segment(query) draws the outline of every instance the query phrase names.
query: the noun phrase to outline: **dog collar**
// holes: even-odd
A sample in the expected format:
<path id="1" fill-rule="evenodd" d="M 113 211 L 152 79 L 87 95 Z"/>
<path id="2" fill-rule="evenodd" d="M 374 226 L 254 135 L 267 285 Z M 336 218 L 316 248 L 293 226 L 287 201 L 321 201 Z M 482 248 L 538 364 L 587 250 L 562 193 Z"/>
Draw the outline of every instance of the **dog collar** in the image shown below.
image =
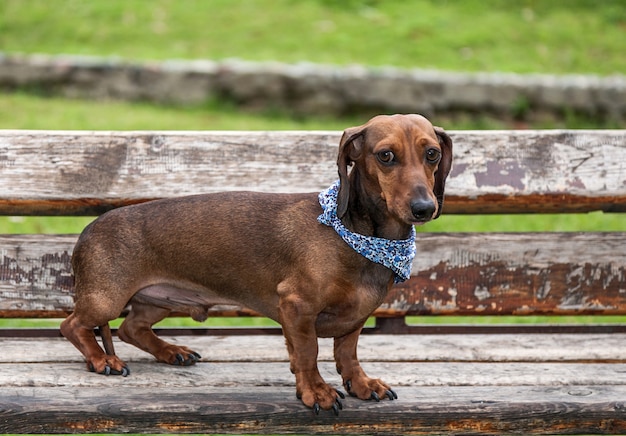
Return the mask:
<path id="1" fill-rule="evenodd" d="M 345 227 L 337 215 L 337 199 L 340 182 L 338 180 L 327 189 L 321 192 L 318 197 L 323 213 L 318 216 L 318 221 L 322 224 L 333 227 L 339 236 L 354 250 L 371 261 L 382 265 L 392 270 L 395 274 L 394 282 L 399 283 L 409 279 L 413 260 L 416 254 L 415 240 L 416 234 L 414 227 L 411 227 L 411 236 L 404 240 L 396 240 L 367 236 L 352 232 Z"/>

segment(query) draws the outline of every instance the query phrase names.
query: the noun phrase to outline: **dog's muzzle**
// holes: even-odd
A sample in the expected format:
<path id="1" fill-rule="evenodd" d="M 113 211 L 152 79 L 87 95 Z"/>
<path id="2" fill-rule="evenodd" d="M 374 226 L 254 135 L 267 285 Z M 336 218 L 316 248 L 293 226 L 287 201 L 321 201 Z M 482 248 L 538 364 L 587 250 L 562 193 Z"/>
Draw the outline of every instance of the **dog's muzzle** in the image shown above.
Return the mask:
<path id="1" fill-rule="evenodd" d="M 412 201 L 410 205 L 412 213 L 415 219 L 419 222 L 425 222 L 431 219 L 435 213 L 436 207 L 433 201 L 428 199 L 420 199 Z"/>

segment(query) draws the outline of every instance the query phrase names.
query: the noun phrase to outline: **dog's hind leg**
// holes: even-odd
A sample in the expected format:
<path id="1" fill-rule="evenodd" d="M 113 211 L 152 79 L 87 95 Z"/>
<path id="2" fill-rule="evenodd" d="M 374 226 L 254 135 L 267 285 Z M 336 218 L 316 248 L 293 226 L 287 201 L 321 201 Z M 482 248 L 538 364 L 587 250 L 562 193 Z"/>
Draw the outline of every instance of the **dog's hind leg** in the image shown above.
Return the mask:
<path id="1" fill-rule="evenodd" d="M 105 324 L 99 327 L 99 330 L 105 352 L 108 355 L 115 355 L 114 345 L 113 344 L 112 335 L 110 327 L 108 323 Z"/>
<path id="2" fill-rule="evenodd" d="M 62 334 L 82 353 L 85 358 L 88 370 L 102 374 L 109 375 L 119 375 L 126 376 L 130 374 L 130 370 L 124 362 L 115 355 L 112 346 L 112 341 L 110 337 L 110 329 L 107 322 L 101 324 L 101 332 L 107 352 L 103 351 L 96 339 L 94 330 L 95 326 L 92 326 L 83 322 L 76 311 L 67 317 L 61 324 L 60 329 Z"/>
<path id="3" fill-rule="evenodd" d="M 187 366 L 195 364 L 201 357 L 198 353 L 184 346 L 171 344 L 159 338 L 152 329 L 152 326 L 166 317 L 170 314 L 171 310 L 166 308 L 162 308 L 133 299 L 131 302 L 132 309 L 118 330 L 118 335 L 120 339 L 137 347 L 153 355 L 158 361 L 174 365 L 178 365 Z"/>

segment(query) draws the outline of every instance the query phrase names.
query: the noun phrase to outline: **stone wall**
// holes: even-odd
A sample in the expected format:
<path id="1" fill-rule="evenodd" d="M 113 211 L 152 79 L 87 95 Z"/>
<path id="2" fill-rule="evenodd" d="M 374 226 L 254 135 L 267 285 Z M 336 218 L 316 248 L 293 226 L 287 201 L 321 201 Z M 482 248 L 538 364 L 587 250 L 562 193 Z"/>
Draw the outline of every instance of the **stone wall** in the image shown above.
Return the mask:
<path id="1" fill-rule="evenodd" d="M 273 62 L 254 63 L 235 60 L 216 61 L 202 60 L 133 63 L 109 58 L 36 55 L 0 55 L 0 90 L 27 89 L 49 94 L 78 98 L 136 100 L 183 104 L 198 104 L 210 99 L 225 99 L 247 108 L 276 109 L 302 115 L 316 114 L 335 115 L 358 112 L 416 112 L 431 116 L 454 112 L 489 113 L 509 117 L 531 112 L 560 114 L 570 111 L 621 121 L 626 118 L 626 76 L 620 75 L 606 77 L 579 75 L 558 76 L 538 74 L 527 75 L 504 73 L 460 73 L 413 69 L 379 68 L 356 66 L 339 67 L 306 63 L 288 64 Z"/>

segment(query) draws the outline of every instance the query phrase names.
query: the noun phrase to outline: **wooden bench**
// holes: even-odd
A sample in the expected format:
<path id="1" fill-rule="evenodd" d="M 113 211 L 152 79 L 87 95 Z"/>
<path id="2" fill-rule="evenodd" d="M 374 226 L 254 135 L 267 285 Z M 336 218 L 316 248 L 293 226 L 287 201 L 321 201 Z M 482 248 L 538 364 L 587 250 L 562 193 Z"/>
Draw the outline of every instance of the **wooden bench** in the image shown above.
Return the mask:
<path id="1" fill-rule="evenodd" d="M 134 370 L 130 377 L 105 377 L 87 372 L 79 353 L 55 329 L 7 328 L 0 330 L 0 433 L 288 433 L 351 434 L 626 434 L 626 323 L 582 325 L 409 325 L 406 317 L 420 315 L 626 315 L 626 232 L 542 233 L 417 233 L 417 255 L 411 280 L 394 288 L 360 339 L 359 353 L 366 371 L 389 382 L 399 394 L 398 401 L 365 402 L 348 397 L 338 418 L 329 412 L 315 416 L 297 400 L 279 328 L 192 328 L 164 329 L 170 340 L 190 345 L 205 357 L 196 366 L 180 368 L 154 363 L 149 355 L 122 343 L 116 343 L 118 353 Z M 0 131 L 0 215 L 96 215 L 116 207 L 162 197 L 226 190 L 320 191 L 336 179 L 336 151 L 341 132 L 86 132 Z M 444 214 L 626 212 L 626 131 L 458 131 L 452 133 L 456 160 L 448 186 Z M 62 318 L 72 311 L 72 283 L 69 262 L 76 235 L 0 235 L 0 316 L 6 318 Z M 321 340 L 320 370 L 329 383 L 341 384 L 332 362 L 332 343 Z M 242 307 L 216 307 L 215 316 L 255 316 Z"/>

